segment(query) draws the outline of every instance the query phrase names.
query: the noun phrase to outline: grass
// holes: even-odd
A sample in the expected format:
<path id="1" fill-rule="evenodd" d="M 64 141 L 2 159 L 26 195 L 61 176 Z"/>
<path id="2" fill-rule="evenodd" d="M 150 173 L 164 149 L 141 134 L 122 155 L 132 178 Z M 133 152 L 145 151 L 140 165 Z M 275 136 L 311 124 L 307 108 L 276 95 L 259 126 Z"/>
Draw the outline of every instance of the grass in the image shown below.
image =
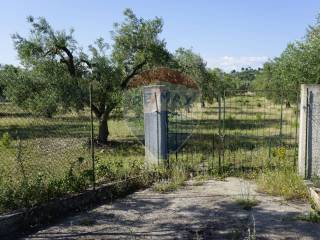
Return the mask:
<path id="1" fill-rule="evenodd" d="M 320 176 L 313 176 L 311 179 L 311 180 L 316 188 L 320 188 Z"/>
<path id="2" fill-rule="evenodd" d="M 236 199 L 236 203 L 241 206 L 244 210 L 250 210 L 255 206 L 259 204 L 259 203 L 255 198 L 255 197 L 251 195 L 251 191 L 249 182 L 245 181 L 242 180 L 240 183 L 240 194 L 239 198 Z"/>
<path id="3" fill-rule="evenodd" d="M 207 173 L 206 175 L 199 175 L 193 178 L 192 181 L 192 185 L 195 186 L 200 186 L 204 185 L 205 182 L 210 179 L 210 177 Z"/>
<path id="4" fill-rule="evenodd" d="M 308 192 L 302 178 L 298 176 L 296 172 L 292 170 L 281 169 L 279 170 L 269 170 L 265 172 L 258 176 L 257 180 L 258 188 L 261 191 L 268 193 L 272 195 L 281 196 L 288 200 L 296 199 L 307 200 L 308 198 Z"/>
<path id="5" fill-rule="evenodd" d="M 167 193 L 171 192 L 176 191 L 179 187 L 184 186 L 184 181 L 177 181 L 167 180 L 165 181 L 161 181 L 154 184 L 152 188 L 155 192 L 163 193 Z"/>
<path id="6" fill-rule="evenodd" d="M 294 219 L 298 220 L 310 222 L 315 223 L 320 223 L 320 213 L 316 211 L 312 211 L 308 213 L 309 214 L 303 215 L 298 216 Z"/>
<path id="7" fill-rule="evenodd" d="M 162 179 L 154 184 L 152 187 L 153 190 L 160 193 L 168 193 L 174 191 L 183 186 L 185 186 L 185 181 L 187 180 L 187 176 L 185 171 L 182 169 L 177 168 L 179 167 L 174 167 L 173 169 L 166 171 L 166 174 L 168 174 L 167 179 Z"/>
<path id="8" fill-rule="evenodd" d="M 253 199 L 238 199 L 237 198 L 236 203 L 239 205 L 245 210 L 250 210 L 254 207 L 258 205 L 260 203 L 257 200 Z"/>
<path id="9" fill-rule="evenodd" d="M 60 114 L 51 119 L 43 118 L 24 111 L 7 103 L 0 104 L 0 213 L 10 211 L 22 207 L 30 207 L 38 203 L 45 202 L 52 198 L 61 196 L 80 191 L 90 186 L 92 182 L 92 165 L 88 140 L 90 136 L 90 123 L 87 112 Z M 144 171 L 144 148 L 132 135 L 123 119 L 112 118 L 109 123 L 111 144 L 105 148 L 96 148 L 96 170 L 98 183 L 115 181 L 138 175 Z M 95 133 L 98 127 L 95 121 Z M 18 151 L 20 155 L 17 159 Z"/>

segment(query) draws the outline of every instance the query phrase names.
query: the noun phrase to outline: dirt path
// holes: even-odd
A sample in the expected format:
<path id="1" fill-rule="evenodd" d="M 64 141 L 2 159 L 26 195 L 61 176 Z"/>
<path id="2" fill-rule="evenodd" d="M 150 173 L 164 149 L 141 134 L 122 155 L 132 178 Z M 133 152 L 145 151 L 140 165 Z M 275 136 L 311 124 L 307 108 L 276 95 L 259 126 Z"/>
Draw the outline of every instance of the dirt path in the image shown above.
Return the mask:
<path id="1" fill-rule="evenodd" d="M 310 208 L 309 204 L 288 202 L 284 201 L 280 198 L 269 196 L 256 192 L 254 184 L 235 178 L 230 178 L 225 181 L 207 181 L 203 186 L 195 186 L 190 181 L 185 188 L 169 194 L 159 194 L 152 191 L 150 189 L 138 192 L 124 199 L 118 200 L 111 204 L 98 207 L 92 210 L 66 219 L 59 224 L 55 225 L 31 235 L 27 239 L 247 239 L 249 234 L 254 235 L 254 230 L 258 239 L 320 239 L 320 224 L 316 224 L 294 220 L 295 216 L 308 212 Z M 243 210 L 235 201 L 248 194 L 260 202 L 252 211 Z"/>

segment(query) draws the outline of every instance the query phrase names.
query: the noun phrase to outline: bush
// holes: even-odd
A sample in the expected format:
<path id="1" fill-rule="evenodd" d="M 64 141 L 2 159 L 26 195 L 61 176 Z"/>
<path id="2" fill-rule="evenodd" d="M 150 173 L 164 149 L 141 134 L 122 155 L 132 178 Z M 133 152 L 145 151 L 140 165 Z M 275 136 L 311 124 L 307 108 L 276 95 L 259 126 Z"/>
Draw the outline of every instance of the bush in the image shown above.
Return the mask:
<path id="1" fill-rule="evenodd" d="M 10 134 L 7 132 L 5 132 L 5 134 L 4 132 L 0 141 L 2 146 L 6 147 L 6 148 L 10 147 L 12 140 Z"/>
<path id="2" fill-rule="evenodd" d="M 64 196 L 70 193 L 75 193 L 80 192 L 89 187 L 92 182 L 92 178 L 93 174 L 91 169 L 87 169 L 83 166 L 84 162 L 77 161 L 70 165 L 70 166 L 63 176 L 57 177 L 52 177 L 47 180 L 45 175 L 40 171 L 34 178 L 24 174 L 23 162 L 20 158 L 19 163 L 21 174 L 20 178 L 7 178 L 5 181 L 0 179 L 0 212 L 3 212 L 13 210 L 20 208 L 29 208 L 37 204 L 43 203 L 51 199 Z"/>

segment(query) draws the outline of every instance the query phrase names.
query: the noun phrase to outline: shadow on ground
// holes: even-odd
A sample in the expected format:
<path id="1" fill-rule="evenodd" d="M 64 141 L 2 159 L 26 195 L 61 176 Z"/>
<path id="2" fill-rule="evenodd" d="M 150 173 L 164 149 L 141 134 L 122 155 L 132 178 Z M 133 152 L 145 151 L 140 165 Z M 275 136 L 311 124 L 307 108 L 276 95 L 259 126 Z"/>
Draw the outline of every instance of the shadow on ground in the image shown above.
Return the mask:
<path id="1" fill-rule="evenodd" d="M 304 203 L 285 202 L 280 198 L 272 197 L 258 193 L 254 190 L 255 186 L 251 186 L 251 196 L 261 202 L 250 211 L 242 209 L 236 201 L 240 196 L 240 190 L 243 186 L 240 180 L 231 178 L 227 182 L 217 181 L 210 181 L 202 186 L 196 186 L 190 185 L 176 192 L 168 194 L 160 194 L 147 190 L 136 193 L 124 199 L 116 201 L 109 205 L 103 205 L 90 211 L 65 219 L 61 223 L 38 232 L 25 239 L 245 239 L 256 234 L 256 239 L 320 239 L 320 225 L 307 222 L 297 221 L 295 217 L 308 211 L 310 207 Z"/>

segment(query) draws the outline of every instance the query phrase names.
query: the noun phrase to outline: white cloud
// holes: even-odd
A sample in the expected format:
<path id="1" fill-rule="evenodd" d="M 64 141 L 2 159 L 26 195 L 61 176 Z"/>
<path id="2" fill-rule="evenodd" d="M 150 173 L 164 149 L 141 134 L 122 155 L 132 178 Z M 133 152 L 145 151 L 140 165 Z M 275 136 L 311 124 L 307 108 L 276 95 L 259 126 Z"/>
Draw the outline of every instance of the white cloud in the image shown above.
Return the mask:
<path id="1" fill-rule="evenodd" d="M 270 57 L 264 56 L 246 57 L 246 56 L 241 57 L 223 56 L 225 57 L 215 58 L 208 58 L 206 59 L 208 64 L 207 65 L 208 67 L 213 68 L 217 67 L 223 69 L 223 70 L 228 72 L 234 69 L 239 70 L 243 67 L 250 67 L 255 68 L 262 67 L 263 63 L 265 63 L 269 58 Z"/>

